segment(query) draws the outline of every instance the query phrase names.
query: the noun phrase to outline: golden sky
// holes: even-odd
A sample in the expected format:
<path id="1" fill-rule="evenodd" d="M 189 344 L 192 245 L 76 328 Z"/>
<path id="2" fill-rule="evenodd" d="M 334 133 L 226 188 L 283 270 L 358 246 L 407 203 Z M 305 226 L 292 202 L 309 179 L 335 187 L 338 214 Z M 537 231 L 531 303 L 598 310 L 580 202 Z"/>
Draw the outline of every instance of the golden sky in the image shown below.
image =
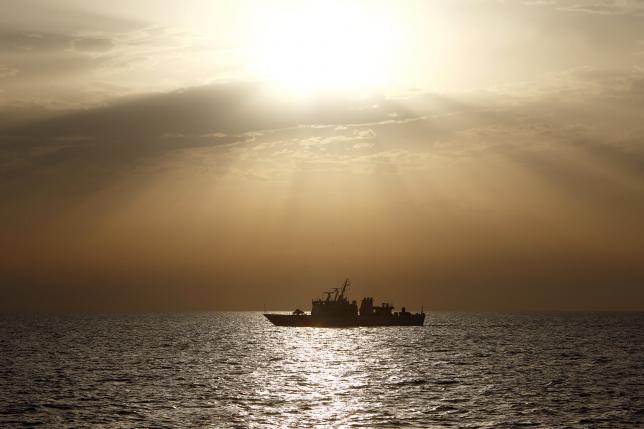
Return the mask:
<path id="1" fill-rule="evenodd" d="M 191 310 L 308 308 L 309 300 L 350 276 L 355 299 L 367 295 L 413 309 L 423 304 L 428 310 L 644 310 L 644 2 L 635 0 L 449 1 L 159 1 L 3 0 L 0 23 L 0 310 Z"/>

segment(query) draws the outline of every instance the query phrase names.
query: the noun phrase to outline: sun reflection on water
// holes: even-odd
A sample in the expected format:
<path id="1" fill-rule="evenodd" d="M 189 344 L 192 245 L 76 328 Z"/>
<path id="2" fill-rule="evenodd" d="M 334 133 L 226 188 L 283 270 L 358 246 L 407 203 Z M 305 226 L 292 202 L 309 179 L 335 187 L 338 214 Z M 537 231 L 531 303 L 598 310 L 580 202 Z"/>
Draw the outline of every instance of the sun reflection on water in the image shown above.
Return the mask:
<path id="1" fill-rule="evenodd" d="M 367 420 L 383 413 L 383 404 L 371 388 L 367 398 L 368 387 L 378 387 L 373 384 L 387 381 L 373 372 L 387 367 L 393 371 L 390 376 L 396 373 L 395 362 L 391 355 L 389 347 L 379 347 L 367 328 L 334 329 L 314 328 L 280 329 L 276 337 L 275 345 L 282 355 L 273 357 L 278 365 L 274 370 L 283 372 L 285 376 L 279 378 L 281 385 L 276 385 L 274 378 L 259 394 L 278 403 L 288 403 L 293 415 L 284 422 L 284 413 L 280 419 L 286 426 L 305 421 L 334 422 L 341 425 L 363 419 Z M 379 394 L 385 394 L 384 390 Z"/>

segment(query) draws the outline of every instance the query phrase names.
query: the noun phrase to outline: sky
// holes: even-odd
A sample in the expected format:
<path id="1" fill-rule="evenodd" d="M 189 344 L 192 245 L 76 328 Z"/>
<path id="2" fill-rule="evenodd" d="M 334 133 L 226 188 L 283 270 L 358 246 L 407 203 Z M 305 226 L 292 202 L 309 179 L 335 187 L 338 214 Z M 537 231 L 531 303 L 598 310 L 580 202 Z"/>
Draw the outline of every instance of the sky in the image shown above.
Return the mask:
<path id="1" fill-rule="evenodd" d="M 0 311 L 156 311 L 308 309 L 311 299 L 351 278 L 353 297 L 371 296 L 412 310 L 449 311 L 644 311 L 644 0 L 289 1 L 121 0 L 90 2 L 79 0 L 2 0 L 0 22 Z"/>

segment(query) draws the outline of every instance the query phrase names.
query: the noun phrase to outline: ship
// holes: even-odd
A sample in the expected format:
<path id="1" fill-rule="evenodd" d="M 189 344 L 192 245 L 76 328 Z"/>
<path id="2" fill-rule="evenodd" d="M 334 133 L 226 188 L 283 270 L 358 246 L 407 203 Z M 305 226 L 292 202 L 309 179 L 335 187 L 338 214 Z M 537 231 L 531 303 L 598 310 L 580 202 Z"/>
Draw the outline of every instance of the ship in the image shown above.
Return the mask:
<path id="1" fill-rule="evenodd" d="M 374 305 L 373 297 L 363 297 L 359 308 L 355 300 L 350 301 L 345 295 L 350 286 L 350 281 L 347 277 L 341 288 L 335 288 L 331 291 L 325 292 L 323 298 L 312 300 L 312 307 L 309 314 L 299 309 L 294 310 L 291 314 L 265 313 L 265 317 L 276 326 L 303 327 L 358 327 L 363 326 L 367 327 L 386 326 L 424 326 L 425 314 L 421 309 L 420 313 L 409 313 L 404 306 L 399 312 L 395 312 L 393 304 L 383 303 L 378 306 Z"/>

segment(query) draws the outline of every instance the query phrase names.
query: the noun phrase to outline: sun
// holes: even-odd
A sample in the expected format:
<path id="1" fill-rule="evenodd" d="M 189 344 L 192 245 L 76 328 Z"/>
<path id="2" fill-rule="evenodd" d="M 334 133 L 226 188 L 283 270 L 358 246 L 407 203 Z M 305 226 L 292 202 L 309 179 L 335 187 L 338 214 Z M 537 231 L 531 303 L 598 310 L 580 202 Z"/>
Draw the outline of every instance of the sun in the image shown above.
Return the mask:
<path id="1" fill-rule="evenodd" d="M 340 2 L 327 1 L 323 2 L 299 2 L 264 10 L 265 14 L 260 17 L 253 44 L 251 63 L 252 74 L 261 80 L 268 81 L 290 92 L 307 93 L 329 90 L 357 90 L 384 86 L 391 80 L 396 58 L 396 47 L 400 40 L 400 28 L 392 15 L 370 3 Z"/>

